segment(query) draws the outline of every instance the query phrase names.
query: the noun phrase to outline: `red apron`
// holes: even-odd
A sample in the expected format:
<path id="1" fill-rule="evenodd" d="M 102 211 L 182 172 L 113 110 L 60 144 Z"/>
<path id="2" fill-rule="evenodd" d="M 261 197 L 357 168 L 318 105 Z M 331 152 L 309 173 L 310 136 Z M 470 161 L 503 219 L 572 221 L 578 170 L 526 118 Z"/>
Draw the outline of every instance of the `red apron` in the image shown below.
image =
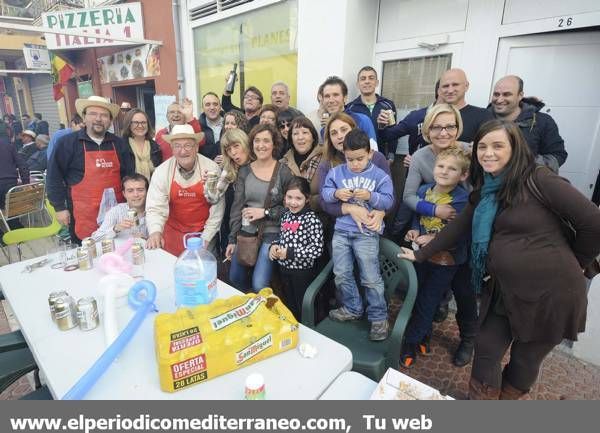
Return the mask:
<path id="1" fill-rule="evenodd" d="M 75 233 L 80 240 L 90 236 L 98 228 L 97 219 L 103 193 L 106 188 L 114 188 L 117 201 L 123 202 L 121 186 L 120 163 L 113 142 L 113 149 L 106 151 L 87 151 L 85 141 L 81 140 L 84 152 L 84 175 L 80 182 L 71 186 L 71 196 L 73 204 L 73 214 L 75 221 Z"/>
<path id="2" fill-rule="evenodd" d="M 186 233 L 199 232 L 203 230 L 209 215 L 210 204 L 206 200 L 204 194 L 204 186 L 201 180 L 186 188 L 180 186 L 175 180 L 175 170 L 178 164 L 175 164 L 170 188 L 169 205 L 169 216 L 167 220 L 163 231 L 164 245 L 164 250 L 178 257 L 184 250 L 183 237 Z"/>

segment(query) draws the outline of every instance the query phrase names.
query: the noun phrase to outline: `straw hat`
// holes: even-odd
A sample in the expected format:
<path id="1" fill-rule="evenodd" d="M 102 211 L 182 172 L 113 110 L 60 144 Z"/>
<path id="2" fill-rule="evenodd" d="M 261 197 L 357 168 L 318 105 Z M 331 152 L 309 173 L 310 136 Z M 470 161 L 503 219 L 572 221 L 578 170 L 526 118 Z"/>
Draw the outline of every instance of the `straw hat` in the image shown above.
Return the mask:
<path id="1" fill-rule="evenodd" d="M 34 131 L 27 129 L 22 131 L 22 134 L 27 135 L 33 138 L 34 140 L 36 137 L 36 133 Z"/>
<path id="2" fill-rule="evenodd" d="M 165 135 L 162 138 L 170 144 L 174 141 L 172 140 L 189 138 L 194 140 L 198 144 L 204 137 L 204 132 L 195 133 L 193 127 L 187 123 L 183 125 L 174 125 L 171 131 L 171 134 Z"/>
<path id="3" fill-rule="evenodd" d="M 119 106 L 115 104 L 110 103 L 110 101 L 104 97 L 98 96 L 93 95 L 86 99 L 76 99 L 75 104 L 76 110 L 80 116 L 84 117 L 84 112 L 87 108 L 92 106 L 104 108 L 108 110 L 113 118 L 118 114 L 119 110 Z"/>

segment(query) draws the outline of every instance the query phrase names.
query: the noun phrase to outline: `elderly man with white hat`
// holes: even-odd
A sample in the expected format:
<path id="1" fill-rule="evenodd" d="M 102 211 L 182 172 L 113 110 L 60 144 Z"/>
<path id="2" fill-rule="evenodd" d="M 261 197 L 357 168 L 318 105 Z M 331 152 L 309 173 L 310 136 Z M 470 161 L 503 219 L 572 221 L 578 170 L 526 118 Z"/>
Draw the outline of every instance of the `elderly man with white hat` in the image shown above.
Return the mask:
<path id="1" fill-rule="evenodd" d="M 57 219 L 64 225 L 69 227 L 72 241 L 79 243 L 81 239 L 88 237 L 98 228 L 97 219 L 104 191 L 109 188 L 113 188 L 118 202 L 122 202 L 121 179 L 134 171 L 126 147 L 121 139 L 108 131 L 109 126 L 119 110 L 118 106 L 99 96 L 91 96 L 86 99 L 77 99 L 75 104 L 78 114 L 83 118 L 85 127 L 60 138 L 48 162 L 47 177 L 47 187 L 48 197 L 57 212 Z"/>
<path id="2" fill-rule="evenodd" d="M 206 173 L 213 173 L 218 176 L 220 169 L 215 162 L 198 153 L 199 144 L 205 136 L 202 132 L 196 133 L 190 124 L 174 125 L 169 135 L 162 137 L 170 144 L 173 155 L 156 168 L 152 177 L 146 203 L 146 220 L 149 236 L 146 246 L 150 249 L 155 248 L 162 248 L 174 255 L 180 255 L 184 249 L 183 238 L 186 233 L 202 232 L 202 236 L 209 250 L 213 250 L 216 245 L 216 236 L 219 231 L 225 208 L 224 198 L 211 205 L 205 198 L 204 190 L 205 184 L 204 180 Z"/>

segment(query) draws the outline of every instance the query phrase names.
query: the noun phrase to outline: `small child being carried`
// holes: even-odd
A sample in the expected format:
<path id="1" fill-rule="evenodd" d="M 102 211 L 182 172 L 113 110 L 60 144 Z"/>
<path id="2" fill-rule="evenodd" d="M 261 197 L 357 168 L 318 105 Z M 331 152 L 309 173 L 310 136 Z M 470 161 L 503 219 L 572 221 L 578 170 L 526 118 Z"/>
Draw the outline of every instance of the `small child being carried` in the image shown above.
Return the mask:
<path id="1" fill-rule="evenodd" d="M 336 218 L 332 245 L 335 282 L 341 306 L 329 312 L 329 317 L 334 320 L 345 321 L 360 319 L 363 313 L 363 302 L 353 273 L 355 260 L 358 265 L 361 283 L 365 288 L 368 319 L 371 323 L 369 338 L 374 341 L 384 340 L 388 337 L 389 327 L 387 317 L 387 305 L 384 295 L 384 284 L 379 267 L 379 236 L 383 231 L 383 225 L 378 233 L 358 226 L 349 214 Z M 394 202 L 393 186 L 390 176 L 370 162 L 373 155 L 367 135 L 359 129 L 354 129 L 347 134 L 344 140 L 343 147 L 346 163 L 332 168 L 328 173 L 321 192 L 324 202 L 333 203 L 340 201 L 360 204 L 370 210 L 389 210 Z"/>

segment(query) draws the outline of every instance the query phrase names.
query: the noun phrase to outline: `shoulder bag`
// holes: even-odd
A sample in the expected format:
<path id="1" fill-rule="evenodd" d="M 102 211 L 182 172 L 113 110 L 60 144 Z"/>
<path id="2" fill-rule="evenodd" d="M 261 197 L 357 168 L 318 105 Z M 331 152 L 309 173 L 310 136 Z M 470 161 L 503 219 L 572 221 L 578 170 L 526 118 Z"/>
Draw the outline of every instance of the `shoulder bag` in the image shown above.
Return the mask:
<path id="1" fill-rule="evenodd" d="M 246 234 L 242 231 L 237 236 L 237 242 L 236 251 L 238 263 L 244 266 L 251 267 L 255 266 L 258 256 L 258 252 L 260 248 L 263 236 L 264 222 L 264 218 L 258 222 L 258 229 L 256 235 Z M 265 200 L 264 208 L 269 209 L 271 202 L 271 190 L 273 189 L 279 170 L 280 163 L 277 161 L 267 190 L 267 194 Z"/>

